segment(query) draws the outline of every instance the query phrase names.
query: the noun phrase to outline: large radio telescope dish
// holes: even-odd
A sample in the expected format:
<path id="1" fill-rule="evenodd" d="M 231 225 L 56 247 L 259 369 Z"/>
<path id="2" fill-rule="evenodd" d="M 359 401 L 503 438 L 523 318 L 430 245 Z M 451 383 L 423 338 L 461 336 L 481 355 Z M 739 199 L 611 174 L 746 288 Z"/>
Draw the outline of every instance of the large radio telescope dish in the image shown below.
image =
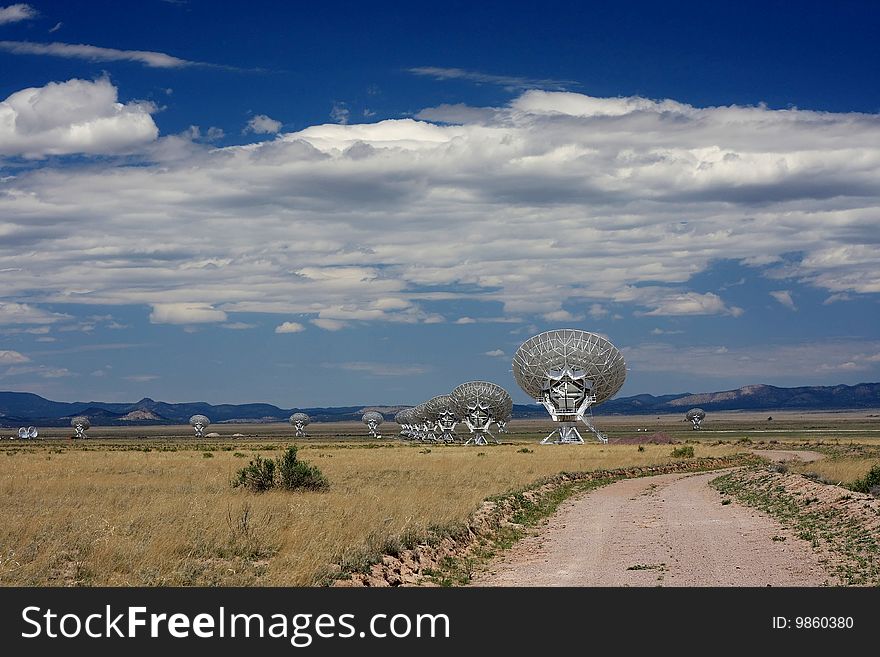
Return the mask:
<path id="1" fill-rule="evenodd" d="M 436 439 L 446 442 L 453 442 L 457 439 L 454 429 L 460 418 L 455 408 L 451 395 L 445 394 L 436 396 L 428 400 L 424 405 L 428 421 L 433 424 L 435 431 L 440 434 Z"/>
<path id="2" fill-rule="evenodd" d="M 30 439 L 35 439 L 37 438 L 39 434 L 37 428 L 34 426 L 29 426 L 27 430 L 27 437 Z"/>
<path id="3" fill-rule="evenodd" d="M 692 422 L 694 431 L 701 429 L 701 422 L 705 419 L 706 415 L 705 411 L 700 408 L 693 408 L 686 412 L 686 419 Z"/>
<path id="4" fill-rule="evenodd" d="M 473 435 L 466 443 L 487 444 L 486 435 L 492 438 L 494 442 L 498 442 L 488 429 L 493 422 L 503 421 L 510 396 L 502 387 L 490 382 L 482 381 L 469 381 L 456 387 L 450 395 L 456 415 L 464 420 Z"/>
<path id="5" fill-rule="evenodd" d="M 290 424 L 293 425 L 296 431 L 295 433 L 296 437 L 306 437 L 305 427 L 310 423 L 311 419 L 306 413 L 298 412 L 291 415 L 289 419 Z"/>
<path id="6" fill-rule="evenodd" d="M 369 427 L 370 434 L 372 437 L 381 438 L 381 436 L 378 432 L 378 428 L 384 421 L 384 416 L 380 413 L 376 411 L 367 411 L 362 417 L 362 422 Z"/>
<path id="7" fill-rule="evenodd" d="M 20 427 L 18 431 L 18 438 L 21 439 L 27 439 L 28 437 L 28 429 L 25 427 Z"/>
<path id="8" fill-rule="evenodd" d="M 85 438 L 87 437 L 85 432 L 90 428 L 90 423 L 88 418 L 84 416 L 77 416 L 71 419 L 71 426 L 75 428 L 76 434 L 76 438 Z"/>
<path id="9" fill-rule="evenodd" d="M 560 423 L 559 428 L 541 443 L 584 443 L 576 427 L 577 420 L 583 421 L 602 442 L 607 442 L 607 438 L 595 429 L 583 415 L 587 410 L 613 397 L 621 389 L 626 377 L 626 367 L 622 354 L 609 340 L 597 334 L 575 329 L 559 329 L 541 333 L 530 338 L 519 347 L 514 356 L 512 366 L 514 377 L 520 387 L 531 397 L 543 404 L 555 421 Z M 550 440 L 558 432 L 558 440 Z"/>
<path id="10" fill-rule="evenodd" d="M 204 430 L 210 425 L 210 421 L 208 417 L 200 414 L 196 414 L 191 417 L 189 421 L 190 425 L 194 428 L 196 437 L 200 438 L 204 436 Z"/>

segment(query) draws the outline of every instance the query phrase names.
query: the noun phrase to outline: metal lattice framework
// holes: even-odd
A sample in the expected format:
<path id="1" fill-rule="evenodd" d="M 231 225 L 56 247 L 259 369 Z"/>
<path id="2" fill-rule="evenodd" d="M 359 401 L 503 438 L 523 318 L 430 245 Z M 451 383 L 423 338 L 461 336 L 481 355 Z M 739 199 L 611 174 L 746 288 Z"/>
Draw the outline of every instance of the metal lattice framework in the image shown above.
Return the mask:
<path id="1" fill-rule="evenodd" d="M 87 438 L 86 432 L 91 426 L 88 418 L 84 416 L 77 416 L 71 419 L 71 426 L 74 427 L 76 433 L 75 438 Z"/>
<path id="2" fill-rule="evenodd" d="M 362 422 L 367 425 L 371 436 L 375 438 L 381 438 L 381 436 L 378 432 L 378 428 L 384 421 L 384 416 L 380 413 L 376 411 L 368 411 L 362 415 Z"/>
<path id="3" fill-rule="evenodd" d="M 457 438 L 455 428 L 459 420 L 459 417 L 456 412 L 451 395 L 445 394 L 436 396 L 425 402 L 425 410 L 428 421 L 433 424 L 435 435 L 439 441 L 446 442 L 455 442 Z"/>
<path id="4" fill-rule="evenodd" d="M 485 381 L 469 381 L 456 387 L 450 395 L 455 413 L 465 422 L 472 434 L 469 440 L 465 444 L 487 444 L 487 435 L 496 443 L 498 442 L 489 430 L 490 425 L 503 417 L 510 396 L 501 386 Z"/>
<path id="5" fill-rule="evenodd" d="M 190 425 L 194 428 L 196 437 L 203 438 L 205 429 L 210 425 L 210 421 L 208 417 L 200 414 L 197 414 L 192 416 L 189 420 Z"/>
<path id="6" fill-rule="evenodd" d="M 686 420 L 691 421 L 693 425 L 693 430 L 700 430 L 702 421 L 705 419 L 706 415 L 705 411 L 700 408 L 693 408 L 686 412 Z"/>
<path id="7" fill-rule="evenodd" d="M 305 431 L 305 427 L 311 422 L 311 418 L 306 413 L 298 412 L 291 415 L 289 419 L 290 424 L 293 425 L 296 431 L 295 433 L 296 437 L 307 437 L 308 434 Z"/>
<path id="8" fill-rule="evenodd" d="M 584 442 L 577 429 L 577 422 L 581 421 L 604 443 L 608 439 L 592 425 L 585 415 L 588 410 L 614 396 L 621 389 L 626 377 L 626 367 L 622 354 L 609 340 L 597 334 L 575 329 L 558 329 L 541 333 L 526 340 L 515 353 L 512 364 L 514 377 L 520 387 L 530 396 L 545 406 L 554 421 L 559 422 L 559 427 L 543 440 L 542 444 L 552 443 L 563 444 Z"/>

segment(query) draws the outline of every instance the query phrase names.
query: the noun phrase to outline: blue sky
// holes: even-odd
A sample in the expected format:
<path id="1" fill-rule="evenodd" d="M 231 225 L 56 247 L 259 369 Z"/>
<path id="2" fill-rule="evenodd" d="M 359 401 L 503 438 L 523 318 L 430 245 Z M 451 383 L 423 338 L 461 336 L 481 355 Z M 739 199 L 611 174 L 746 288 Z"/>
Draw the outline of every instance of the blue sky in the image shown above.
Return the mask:
<path id="1" fill-rule="evenodd" d="M 0 389 L 29 391 L 60 400 L 268 401 L 285 407 L 418 402 L 472 378 L 495 381 L 525 403 L 508 369 L 519 343 L 543 329 L 572 327 L 604 333 L 625 353 L 629 376 L 620 394 L 714 391 L 750 384 L 827 385 L 880 380 L 878 229 L 880 222 L 880 58 L 876 40 L 880 9 L 868 2 L 592 3 L 320 3 L 163 1 L 6 3 L 0 4 Z"/>

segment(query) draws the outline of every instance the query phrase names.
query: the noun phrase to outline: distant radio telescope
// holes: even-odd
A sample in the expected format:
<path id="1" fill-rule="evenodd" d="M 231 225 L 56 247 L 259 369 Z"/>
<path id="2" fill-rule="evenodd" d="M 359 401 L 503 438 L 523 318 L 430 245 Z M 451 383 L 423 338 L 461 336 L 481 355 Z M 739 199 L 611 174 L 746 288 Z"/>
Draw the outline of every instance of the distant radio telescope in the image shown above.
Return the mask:
<path id="1" fill-rule="evenodd" d="M 377 438 L 381 438 L 381 436 L 378 432 L 378 428 L 384 421 L 384 417 L 381 413 L 374 411 L 367 411 L 362 417 L 362 422 L 368 426 L 371 437 Z"/>
<path id="2" fill-rule="evenodd" d="M 192 416 L 189 421 L 190 425 L 194 428 L 196 437 L 200 438 L 204 437 L 204 431 L 210 424 L 209 418 L 204 415 L 198 414 Z"/>
<path id="3" fill-rule="evenodd" d="M 456 415 L 463 420 L 473 435 L 464 444 L 474 444 L 483 445 L 488 444 L 486 436 L 490 438 L 497 444 L 498 442 L 489 430 L 491 424 L 498 421 L 504 415 L 509 395 L 503 388 L 493 383 L 482 381 L 469 381 L 456 387 L 450 395 Z"/>
<path id="4" fill-rule="evenodd" d="M 408 430 L 406 424 L 406 415 L 405 411 L 408 409 L 403 409 L 394 415 L 393 421 L 401 427 L 399 435 L 400 438 L 408 438 Z"/>
<path id="5" fill-rule="evenodd" d="M 37 438 L 39 434 L 37 428 L 34 426 L 30 426 L 27 430 L 27 437 L 30 439 L 35 439 Z"/>
<path id="6" fill-rule="evenodd" d="M 433 430 L 433 426 L 429 423 L 425 408 L 425 404 L 421 403 L 411 408 L 409 416 L 414 430 L 414 438 L 421 441 L 436 441 L 436 437 Z"/>
<path id="7" fill-rule="evenodd" d="M 541 333 L 530 338 L 521 345 L 514 355 L 512 366 L 514 376 L 518 384 L 526 393 L 544 406 L 558 426 L 542 443 L 568 444 L 584 442 L 577 428 L 577 422 L 582 421 L 601 442 L 606 443 L 608 438 L 596 429 L 585 415 L 593 407 L 614 396 L 621 389 L 626 377 L 626 367 L 622 354 L 611 342 L 597 334 L 575 329 L 559 329 Z"/>
<path id="8" fill-rule="evenodd" d="M 433 424 L 435 437 L 442 442 L 455 442 L 456 436 L 454 429 L 458 421 L 458 417 L 455 411 L 451 395 L 447 394 L 433 397 L 425 403 L 425 412 L 429 423 Z"/>
<path id="9" fill-rule="evenodd" d="M 88 418 L 84 416 L 77 416 L 71 419 L 71 426 L 74 427 L 76 433 L 75 437 L 82 439 L 87 438 L 86 432 L 90 427 L 90 423 Z"/>
<path id="10" fill-rule="evenodd" d="M 308 434 L 305 432 L 305 428 L 311 421 L 310 417 L 306 414 L 301 412 L 298 412 L 291 415 L 289 419 L 290 424 L 294 426 L 296 437 L 307 437 Z"/>
<path id="11" fill-rule="evenodd" d="M 706 415 L 705 411 L 700 408 L 691 408 L 686 414 L 686 419 L 692 422 L 694 430 L 700 430 L 702 421 L 705 419 Z"/>

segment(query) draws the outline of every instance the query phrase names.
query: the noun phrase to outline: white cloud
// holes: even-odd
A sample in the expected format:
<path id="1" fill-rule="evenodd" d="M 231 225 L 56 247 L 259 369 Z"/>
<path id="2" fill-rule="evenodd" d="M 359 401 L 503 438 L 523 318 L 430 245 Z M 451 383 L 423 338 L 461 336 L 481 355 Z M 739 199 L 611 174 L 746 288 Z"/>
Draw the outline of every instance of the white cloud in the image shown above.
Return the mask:
<path id="1" fill-rule="evenodd" d="M 835 293 L 826 298 L 823 302 L 823 305 L 829 305 L 838 302 L 844 301 L 848 301 L 853 300 L 851 296 L 845 293 Z"/>
<path id="2" fill-rule="evenodd" d="M 8 350 L 0 350 L 0 364 L 15 364 L 29 362 L 30 360 L 28 357 L 16 351 Z"/>
<path id="3" fill-rule="evenodd" d="M 70 315 L 49 312 L 28 304 L 8 302 L 10 303 L 0 302 L 0 325 L 19 324 L 50 324 L 72 319 Z"/>
<path id="4" fill-rule="evenodd" d="M 416 67 L 408 69 L 408 72 L 415 75 L 432 77 L 437 80 L 462 80 L 479 84 L 488 84 L 501 86 L 509 90 L 540 89 L 561 90 L 567 87 L 579 86 L 577 82 L 571 81 L 547 79 L 534 79 L 518 76 L 495 75 L 457 68 L 439 67 Z"/>
<path id="5" fill-rule="evenodd" d="M 789 290 L 777 290 L 769 293 L 775 300 L 785 307 L 793 311 L 797 309 Z"/>
<path id="6" fill-rule="evenodd" d="M 652 335 L 668 335 L 681 334 L 685 332 L 681 330 L 666 330 L 659 328 L 654 328 L 651 332 Z"/>
<path id="7" fill-rule="evenodd" d="M 716 346 L 675 346 L 664 343 L 649 343 L 621 347 L 629 369 L 635 372 L 663 372 L 713 378 L 738 378 L 745 382 L 766 382 L 784 377 L 806 381 L 824 381 L 824 385 L 837 384 L 838 380 L 822 378 L 830 372 L 876 371 L 880 358 L 872 361 L 871 356 L 880 352 L 880 341 L 828 340 L 821 342 L 811 342 L 734 347 Z"/>
<path id="8" fill-rule="evenodd" d="M 780 289 L 806 283 L 837 295 L 880 293 L 880 273 L 876 266 L 876 219 L 880 210 L 880 122 L 877 115 L 743 107 L 701 107 L 636 98 L 598 99 L 576 94 L 529 91 L 502 108 L 480 108 L 479 119 L 446 126 L 406 118 L 351 125 L 320 124 L 258 143 L 222 148 L 190 143 L 173 151 L 170 136 L 159 140 L 134 164 L 116 160 L 75 167 L 52 163 L 35 170 L 20 170 L 0 180 L 0 260 L 2 299 L 35 307 L 45 304 L 188 304 L 197 298 L 214 322 L 238 312 L 263 313 L 335 322 L 440 322 L 444 314 L 458 322 L 484 321 L 484 314 L 527 323 L 562 309 L 602 307 L 617 316 L 637 312 L 653 315 L 740 315 L 723 293 L 692 289 L 691 280 L 726 257 L 756 268 L 775 267 Z M 467 301 L 467 309 L 455 314 L 456 301 Z M 22 253 L 40 253 L 23 265 Z"/>
<path id="9" fill-rule="evenodd" d="M 73 376 L 72 372 L 66 368 L 52 367 L 43 365 L 37 366 L 16 366 L 10 367 L 4 372 L 4 376 L 20 376 L 30 374 L 34 374 L 42 378 L 52 379 Z"/>
<path id="10" fill-rule="evenodd" d="M 282 126 L 282 123 L 267 116 L 267 115 L 260 114 L 252 117 L 248 122 L 244 130 L 245 133 L 252 132 L 256 134 L 275 134 L 279 132 Z"/>
<path id="11" fill-rule="evenodd" d="M 190 61 L 159 52 L 136 50 L 122 50 L 111 48 L 107 48 L 84 44 L 72 44 L 55 42 L 51 43 L 39 43 L 24 41 L 0 41 L 0 49 L 14 54 L 37 55 L 46 55 L 66 58 L 81 59 L 96 62 L 128 61 L 141 63 L 148 67 L 157 68 L 178 68 L 206 64 Z"/>
<path id="12" fill-rule="evenodd" d="M 345 103 L 337 102 L 333 104 L 330 113 L 330 118 L 336 123 L 343 125 L 348 124 L 350 117 L 350 111 Z"/>
<path id="13" fill-rule="evenodd" d="M 158 375 L 144 374 L 139 375 L 133 375 L 122 377 L 126 380 L 134 382 L 147 382 L 159 379 L 160 378 Z"/>
<path id="14" fill-rule="evenodd" d="M 222 324 L 221 327 L 222 328 L 230 330 L 246 330 L 258 327 L 256 324 L 241 322 L 229 322 L 231 323 Z"/>
<path id="15" fill-rule="evenodd" d="M 18 3 L 4 7 L 0 7 L 0 25 L 23 21 L 32 19 L 38 16 L 38 12 L 34 8 L 27 4 L 23 3 Z"/>
<path id="16" fill-rule="evenodd" d="M 600 319 L 608 315 L 609 311 L 602 305 L 597 303 L 593 303 L 589 308 L 588 313 L 592 318 L 596 319 Z"/>
<path id="17" fill-rule="evenodd" d="M 492 357 L 503 357 L 506 355 L 504 351 L 500 349 L 495 349 L 486 352 L 485 351 L 483 355 L 484 355 Z"/>
<path id="18" fill-rule="evenodd" d="M 181 325 L 204 323 L 223 322 L 227 321 L 227 314 L 220 310 L 214 309 L 211 305 L 200 303 L 158 303 L 152 305 L 153 310 L 150 315 L 150 322 L 156 324 L 183 324 Z"/>
<path id="19" fill-rule="evenodd" d="M 75 79 L 60 83 L 51 82 L 44 87 L 24 89 L 13 94 L 0 103 L 0 155 L 20 155 L 30 158 L 77 153 L 90 154 L 108 154 L 128 152 L 148 144 L 157 138 L 158 130 L 150 114 L 155 109 L 147 103 L 118 103 L 116 88 L 106 78 L 90 81 Z"/>
<path id="20" fill-rule="evenodd" d="M 290 333 L 298 333 L 304 331 L 306 327 L 302 324 L 297 322 L 292 322 L 288 321 L 283 323 L 275 328 L 275 333 L 281 334 Z"/>
<path id="21" fill-rule="evenodd" d="M 334 319 L 322 318 L 312 319 L 311 322 L 320 328 L 330 331 L 337 331 L 349 326 L 346 322 Z"/>
<path id="22" fill-rule="evenodd" d="M 584 317 L 581 315 L 575 315 L 564 309 L 560 309 L 543 314 L 544 319 L 548 321 L 563 322 L 569 322 L 580 321 Z"/>
<path id="23" fill-rule="evenodd" d="M 330 363 L 324 363 L 322 366 L 329 369 L 342 369 L 352 371 L 365 372 L 377 376 L 411 376 L 423 374 L 429 372 L 431 368 L 425 365 L 417 364 L 396 365 L 391 363 L 354 361 L 356 362 Z"/>
<path id="24" fill-rule="evenodd" d="M 49 33 L 53 33 L 59 30 L 60 30 L 63 25 L 63 23 L 59 21 L 53 27 L 48 30 Z"/>

